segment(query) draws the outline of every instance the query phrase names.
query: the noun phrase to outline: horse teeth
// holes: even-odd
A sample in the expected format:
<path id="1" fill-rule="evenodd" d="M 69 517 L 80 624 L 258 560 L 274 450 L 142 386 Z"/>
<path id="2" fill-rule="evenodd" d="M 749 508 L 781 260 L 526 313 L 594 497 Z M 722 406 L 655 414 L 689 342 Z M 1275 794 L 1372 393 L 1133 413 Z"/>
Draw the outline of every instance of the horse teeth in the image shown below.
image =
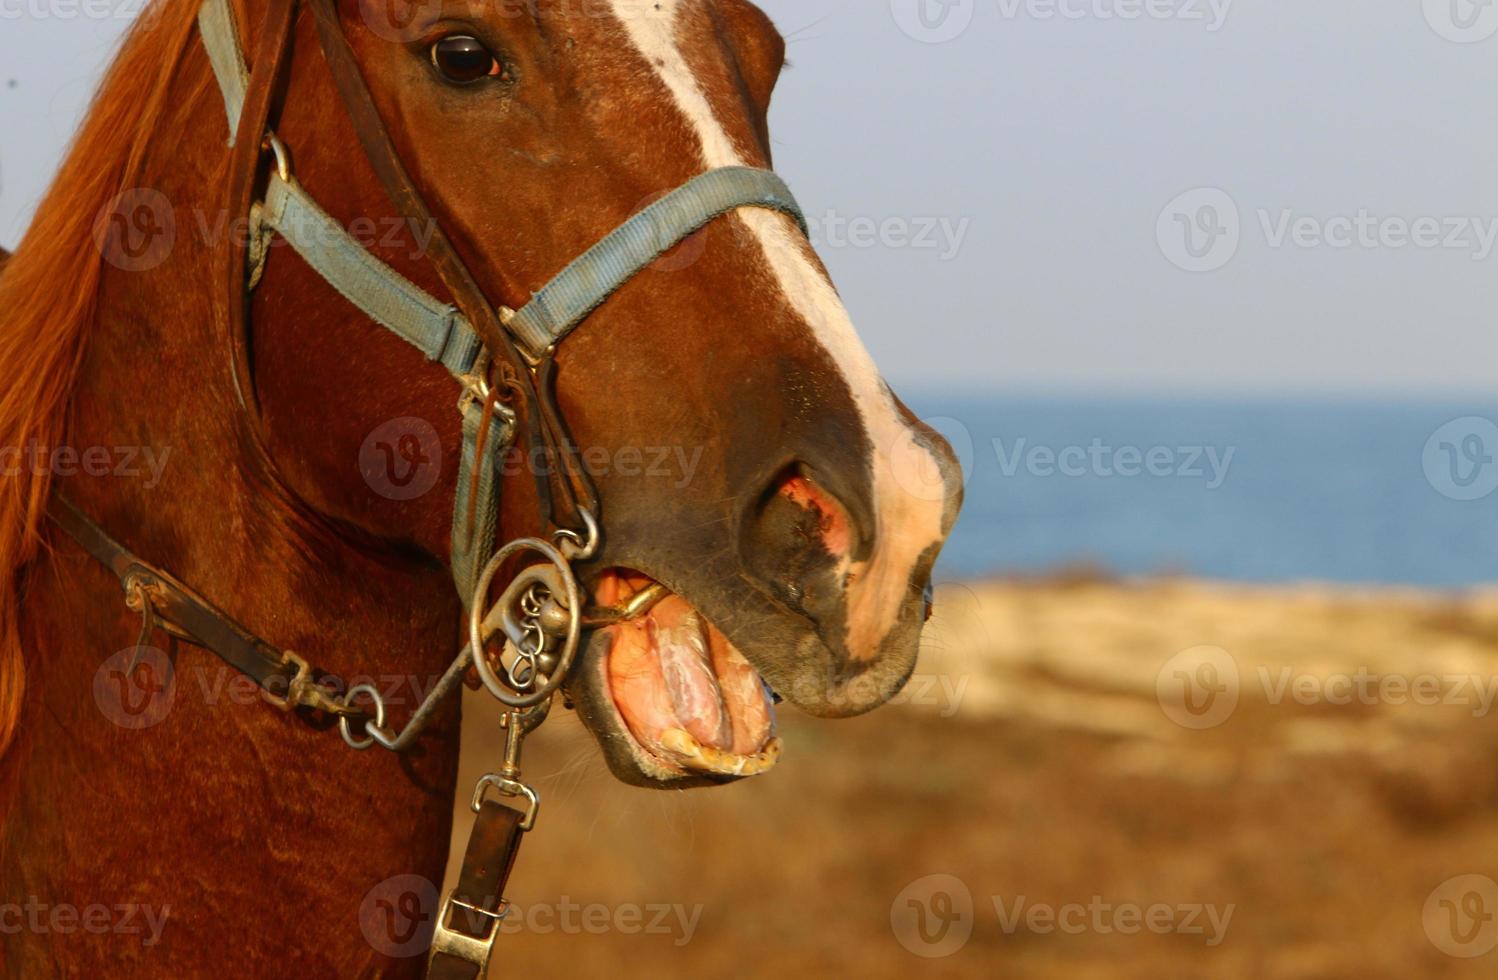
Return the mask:
<path id="1" fill-rule="evenodd" d="M 676 757 L 677 761 L 687 769 L 723 775 L 747 777 L 764 773 L 775 766 L 781 751 L 780 738 L 772 738 L 759 753 L 747 756 L 739 755 L 709 746 L 703 746 L 689 733 L 681 729 L 670 729 L 662 733 L 660 741 L 662 746 Z"/>

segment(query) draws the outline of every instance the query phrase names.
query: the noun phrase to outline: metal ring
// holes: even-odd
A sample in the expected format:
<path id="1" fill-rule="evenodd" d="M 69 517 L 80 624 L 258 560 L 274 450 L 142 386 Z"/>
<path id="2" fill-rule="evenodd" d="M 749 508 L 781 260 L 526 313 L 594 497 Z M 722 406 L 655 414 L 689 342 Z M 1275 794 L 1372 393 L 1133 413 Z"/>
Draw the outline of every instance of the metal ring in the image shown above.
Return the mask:
<path id="1" fill-rule="evenodd" d="M 372 684 L 361 684 L 349 690 L 342 700 L 344 705 L 351 705 L 355 697 L 362 693 L 368 695 L 375 707 L 376 712 L 374 726 L 383 729 L 386 718 L 385 702 L 379 691 Z M 344 715 L 339 717 L 339 727 L 342 738 L 353 749 L 361 751 L 369 749 L 377 743 L 371 735 L 359 741 L 351 734 L 350 716 Z"/>
<path id="2" fill-rule="evenodd" d="M 519 709 L 532 707 L 546 700 L 556 691 L 569 672 L 580 640 L 582 611 L 580 590 L 568 559 L 554 546 L 539 539 L 520 539 L 506 545 L 496 553 L 486 566 L 477 584 L 469 615 L 469 636 L 474 665 L 484 685 L 495 698 L 508 707 Z M 484 650 L 483 626 L 488 593 L 498 572 L 512 556 L 527 551 L 532 551 L 546 558 L 558 571 L 566 592 L 567 607 L 572 612 L 567 634 L 554 671 L 541 685 L 528 694 L 521 695 L 508 689 L 495 673 Z"/>
<path id="3" fill-rule="evenodd" d="M 291 183 L 291 166 L 289 152 L 280 139 L 272 132 L 267 132 L 262 143 L 262 148 L 273 153 L 275 158 L 277 173 L 281 180 L 286 183 Z"/>

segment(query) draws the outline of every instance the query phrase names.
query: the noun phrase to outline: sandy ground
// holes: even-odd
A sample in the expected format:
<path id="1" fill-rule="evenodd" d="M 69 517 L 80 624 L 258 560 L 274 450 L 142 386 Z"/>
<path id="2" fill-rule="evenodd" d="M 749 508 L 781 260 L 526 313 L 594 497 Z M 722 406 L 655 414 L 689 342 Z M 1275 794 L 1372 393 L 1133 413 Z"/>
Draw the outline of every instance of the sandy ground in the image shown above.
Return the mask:
<path id="1" fill-rule="evenodd" d="M 821 722 L 783 711 L 784 761 L 771 775 L 726 789 L 663 794 L 625 788 L 609 778 L 588 737 L 569 715 L 553 723 L 529 745 L 527 771 L 545 797 L 544 817 L 522 855 L 510 897 L 516 906 L 494 976 L 897 976 L 1043 978 L 1414 978 L 1498 976 L 1498 717 L 1498 592 L 1452 596 L 1307 588 L 1261 589 L 1170 581 L 1118 584 L 1081 575 L 1064 580 L 944 588 L 916 680 L 895 705 L 853 722 Z M 493 717 L 479 697 L 470 698 L 466 784 L 493 758 Z"/>

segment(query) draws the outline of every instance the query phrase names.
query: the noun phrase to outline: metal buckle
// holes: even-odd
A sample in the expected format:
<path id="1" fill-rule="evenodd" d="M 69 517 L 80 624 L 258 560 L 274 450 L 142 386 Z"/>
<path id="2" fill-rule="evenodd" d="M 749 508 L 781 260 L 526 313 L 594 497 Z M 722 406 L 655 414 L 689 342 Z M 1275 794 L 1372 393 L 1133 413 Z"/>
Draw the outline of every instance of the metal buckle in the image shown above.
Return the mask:
<path id="1" fill-rule="evenodd" d="M 459 412 L 466 415 L 469 409 L 475 405 L 482 407 L 488 402 L 492 394 L 492 388 L 476 364 L 474 371 L 459 379 L 463 387 L 459 402 Z M 496 414 L 507 422 L 506 406 L 501 405 L 496 408 Z"/>
<path id="2" fill-rule="evenodd" d="M 310 682 L 311 668 L 307 660 L 289 650 L 283 651 L 281 666 L 295 666 L 296 672 L 287 683 L 287 692 L 285 696 L 278 695 L 268 688 L 262 687 L 262 697 L 275 708 L 284 712 L 290 712 L 302 705 L 306 689 Z"/>
<path id="3" fill-rule="evenodd" d="M 513 778 L 497 774 L 489 774 L 480 779 L 476 787 L 470 808 L 476 813 L 480 811 L 488 789 L 492 788 L 501 795 L 513 799 L 524 799 L 527 803 L 525 814 L 519 825 L 522 831 L 528 832 L 533 829 L 538 814 L 540 803 L 539 794 L 531 787 Z"/>
<path id="4" fill-rule="evenodd" d="M 479 967 L 478 977 L 485 976 L 494 946 L 500 934 L 500 925 L 509 912 L 509 904 L 502 901 L 500 909 L 494 912 L 464 902 L 457 898 L 456 889 L 448 893 L 438 917 L 431 947 L 432 957 L 446 955 Z M 451 915 L 460 909 L 470 914 L 470 922 L 481 918 L 489 921 L 486 938 L 478 938 L 450 927 Z"/>

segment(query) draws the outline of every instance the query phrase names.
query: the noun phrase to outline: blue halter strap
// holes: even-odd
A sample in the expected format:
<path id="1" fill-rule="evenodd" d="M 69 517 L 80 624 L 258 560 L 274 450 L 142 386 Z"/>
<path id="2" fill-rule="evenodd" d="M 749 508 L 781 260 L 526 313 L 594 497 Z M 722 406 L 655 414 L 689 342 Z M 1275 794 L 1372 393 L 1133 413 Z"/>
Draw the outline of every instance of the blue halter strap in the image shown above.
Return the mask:
<path id="1" fill-rule="evenodd" d="M 272 234 L 280 234 L 317 273 L 363 313 L 445 367 L 462 385 L 463 444 L 452 532 L 452 574 L 466 607 L 473 602 L 480 575 L 496 549 L 500 465 L 515 436 L 515 417 L 504 410 L 495 416 L 482 448 L 479 440 L 487 395 L 487 360 L 483 342 L 454 305 L 433 297 L 374 256 L 310 196 L 294 177 L 286 150 L 272 138 L 277 161 L 262 202 L 252 208 L 251 288 L 260 282 Z M 627 220 L 545 284 L 519 312 L 501 311 L 507 328 L 524 354 L 537 362 L 545 358 L 607 299 L 665 253 L 718 218 L 741 208 L 766 209 L 791 216 L 805 232 L 807 223 L 789 188 L 772 172 L 750 167 L 727 167 L 697 176 Z M 200 32 L 222 94 L 232 140 L 244 102 L 249 77 L 229 0 L 205 0 L 199 14 Z"/>

